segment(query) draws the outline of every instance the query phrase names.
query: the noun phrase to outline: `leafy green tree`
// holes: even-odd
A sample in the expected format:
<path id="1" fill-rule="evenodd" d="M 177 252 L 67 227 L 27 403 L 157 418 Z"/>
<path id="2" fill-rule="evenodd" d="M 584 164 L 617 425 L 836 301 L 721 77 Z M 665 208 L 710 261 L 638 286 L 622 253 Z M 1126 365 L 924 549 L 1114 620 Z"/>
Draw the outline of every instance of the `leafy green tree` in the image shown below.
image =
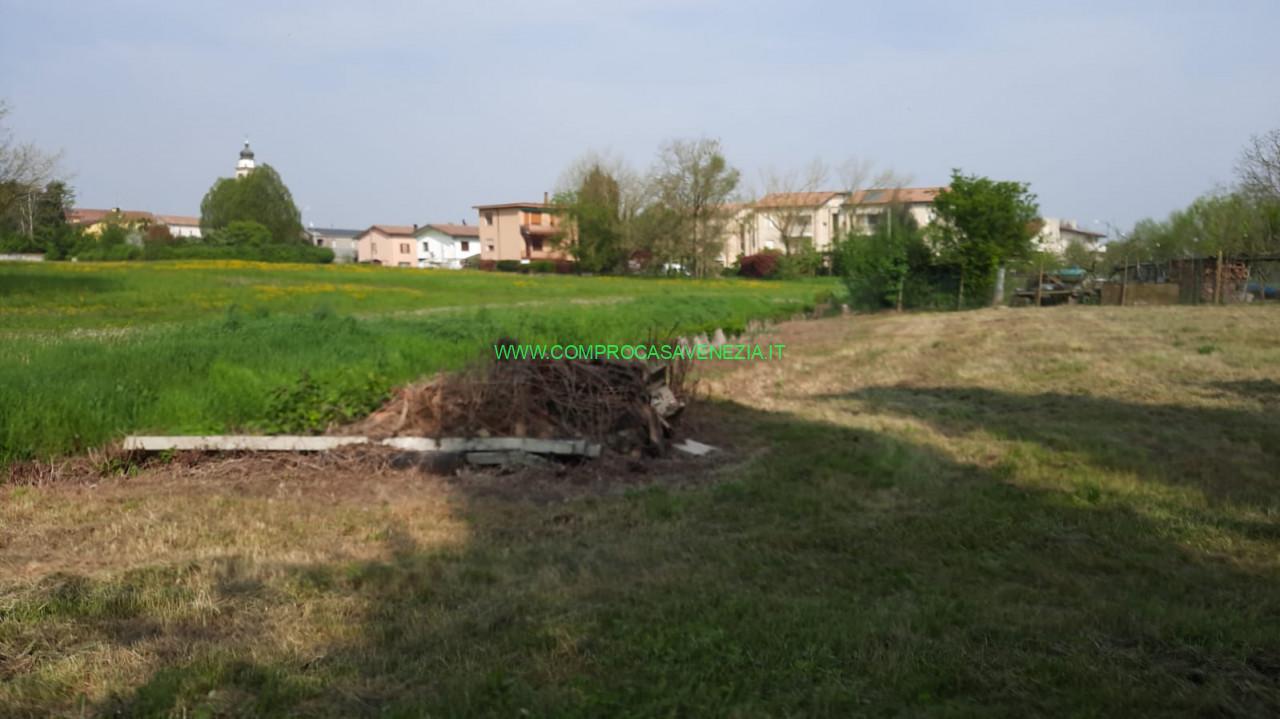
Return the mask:
<path id="1" fill-rule="evenodd" d="M 206 233 L 212 233 L 227 227 L 236 221 L 253 221 L 268 229 L 272 241 L 280 243 L 304 242 L 300 214 L 288 189 L 274 168 L 263 163 L 243 178 L 219 178 L 206 194 L 201 203 L 201 228 Z"/>
<path id="2" fill-rule="evenodd" d="M 621 188 L 617 179 L 599 163 L 595 163 L 585 173 L 577 189 L 559 194 L 555 197 L 556 204 L 570 221 L 564 224 L 567 233 L 560 242 L 572 241 L 571 249 L 580 269 L 587 272 L 606 272 L 618 270 L 625 262 L 626 252 L 623 242 L 623 225 Z"/>
<path id="3" fill-rule="evenodd" d="M 675 220 L 672 246 L 657 245 L 653 252 L 656 258 L 681 262 L 695 276 L 707 276 L 716 258 L 723 250 L 724 229 L 730 220 L 731 214 L 726 207 L 739 182 L 740 172 L 727 163 L 718 140 L 701 139 L 692 141 L 678 140 L 669 142 L 662 147 L 652 181 L 657 203 L 663 207 L 662 220 Z"/>
<path id="4" fill-rule="evenodd" d="M 1026 183 L 994 180 L 953 170 L 950 186 L 935 198 L 934 204 L 937 220 L 931 227 L 932 236 L 941 255 L 956 266 L 959 272 L 957 306 L 963 306 L 966 289 L 975 297 L 987 297 L 997 269 L 1006 263 L 1027 257 L 1032 253 L 1038 212 L 1036 199 Z"/>
<path id="5" fill-rule="evenodd" d="M 257 248 L 272 244 L 274 239 L 270 230 L 261 223 L 254 221 L 234 221 L 224 228 L 214 231 L 210 238 L 211 243 L 230 247 Z"/>
<path id="6" fill-rule="evenodd" d="M 930 257 L 921 232 L 909 213 L 898 207 L 885 214 L 885 220 L 877 224 L 873 232 L 868 235 L 853 233 L 840 242 L 836 249 L 833 262 L 843 277 L 853 303 L 860 307 L 873 308 L 894 307 L 902 309 L 906 300 L 906 291 L 913 264 L 927 264 Z"/>

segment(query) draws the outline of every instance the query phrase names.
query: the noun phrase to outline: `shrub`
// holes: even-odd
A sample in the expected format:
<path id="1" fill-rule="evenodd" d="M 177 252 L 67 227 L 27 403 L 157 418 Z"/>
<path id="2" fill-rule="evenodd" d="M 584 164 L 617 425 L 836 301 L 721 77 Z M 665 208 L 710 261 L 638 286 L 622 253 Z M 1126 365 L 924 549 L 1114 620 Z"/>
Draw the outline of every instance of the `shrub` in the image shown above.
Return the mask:
<path id="1" fill-rule="evenodd" d="M 740 276 L 762 279 L 772 278 L 777 275 L 780 253 L 773 250 L 767 250 L 757 254 L 745 256 L 739 261 L 739 272 Z"/>
<path id="2" fill-rule="evenodd" d="M 537 260 L 529 263 L 527 266 L 528 271 L 534 273 L 554 273 L 557 268 L 555 262 L 550 260 Z"/>
<path id="3" fill-rule="evenodd" d="M 791 254 L 779 256 L 776 275 L 779 279 L 793 279 L 801 277 L 815 276 L 823 266 L 823 255 L 807 243 L 797 247 Z"/>
<path id="4" fill-rule="evenodd" d="M 521 272 L 523 269 L 523 264 L 516 260 L 498 260 L 495 264 L 495 270 L 502 272 Z"/>

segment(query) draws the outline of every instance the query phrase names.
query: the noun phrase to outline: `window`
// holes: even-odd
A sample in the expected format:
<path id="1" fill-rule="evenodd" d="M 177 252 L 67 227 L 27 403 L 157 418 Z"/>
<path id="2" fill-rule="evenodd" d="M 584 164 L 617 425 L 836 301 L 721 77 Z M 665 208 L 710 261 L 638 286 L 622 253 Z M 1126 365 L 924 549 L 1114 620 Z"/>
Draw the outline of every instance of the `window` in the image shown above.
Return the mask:
<path id="1" fill-rule="evenodd" d="M 469 241 L 461 241 L 461 252 L 469 252 Z"/>
<path id="2" fill-rule="evenodd" d="M 403 254 L 407 254 L 411 252 L 410 243 L 400 243 L 400 252 Z"/>
<path id="3" fill-rule="evenodd" d="M 530 248 L 535 251 L 542 251 L 543 247 L 543 243 L 542 238 L 530 238 Z"/>
<path id="4" fill-rule="evenodd" d="M 531 225 L 542 225 L 542 212 L 534 212 L 532 211 L 527 213 L 527 223 Z"/>
<path id="5" fill-rule="evenodd" d="M 492 211 L 485 211 L 484 214 L 484 219 L 487 225 L 493 226 L 494 215 Z"/>

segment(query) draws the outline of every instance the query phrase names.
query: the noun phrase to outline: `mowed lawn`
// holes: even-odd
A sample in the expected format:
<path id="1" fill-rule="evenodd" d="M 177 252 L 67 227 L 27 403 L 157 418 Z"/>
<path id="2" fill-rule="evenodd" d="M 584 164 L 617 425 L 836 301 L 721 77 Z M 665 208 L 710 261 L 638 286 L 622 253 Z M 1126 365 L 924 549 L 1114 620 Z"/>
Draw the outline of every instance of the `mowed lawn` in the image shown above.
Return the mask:
<path id="1" fill-rule="evenodd" d="M 479 359 L 500 336 L 531 342 L 617 342 L 744 327 L 748 320 L 790 316 L 813 306 L 838 286 L 834 281 L 779 282 L 550 276 L 350 266 L 285 265 L 229 262 L 0 264 L 0 467 L 15 460 L 39 459 L 97 448 L 131 432 L 210 433 L 233 431 L 313 431 L 329 421 L 359 416 L 377 405 L 393 385 Z"/>
<path id="2" fill-rule="evenodd" d="M 1280 308 L 1063 308 L 855 317 L 781 324 L 769 339 L 789 345 L 782 362 L 707 367 L 702 386 L 712 397 L 687 419 L 695 436 L 727 448 L 718 460 L 573 469 L 563 477 L 436 477 L 358 457 L 175 462 L 82 482 L 0 488 L 0 716 L 249 716 L 1277 716 L 1280 698 Z"/>

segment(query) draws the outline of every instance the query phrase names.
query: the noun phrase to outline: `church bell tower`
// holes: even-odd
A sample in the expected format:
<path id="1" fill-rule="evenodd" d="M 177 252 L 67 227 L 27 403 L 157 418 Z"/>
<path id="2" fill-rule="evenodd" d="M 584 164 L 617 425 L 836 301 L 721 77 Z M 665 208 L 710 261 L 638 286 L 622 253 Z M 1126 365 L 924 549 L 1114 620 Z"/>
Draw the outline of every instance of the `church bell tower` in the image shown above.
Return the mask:
<path id="1" fill-rule="evenodd" d="M 254 153 L 250 148 L 249 142 L 245 140 L 243 148 L 240 152 L 239 159 L 236 166 L 236 179 L 245 177 L 255 169 Z"/>

